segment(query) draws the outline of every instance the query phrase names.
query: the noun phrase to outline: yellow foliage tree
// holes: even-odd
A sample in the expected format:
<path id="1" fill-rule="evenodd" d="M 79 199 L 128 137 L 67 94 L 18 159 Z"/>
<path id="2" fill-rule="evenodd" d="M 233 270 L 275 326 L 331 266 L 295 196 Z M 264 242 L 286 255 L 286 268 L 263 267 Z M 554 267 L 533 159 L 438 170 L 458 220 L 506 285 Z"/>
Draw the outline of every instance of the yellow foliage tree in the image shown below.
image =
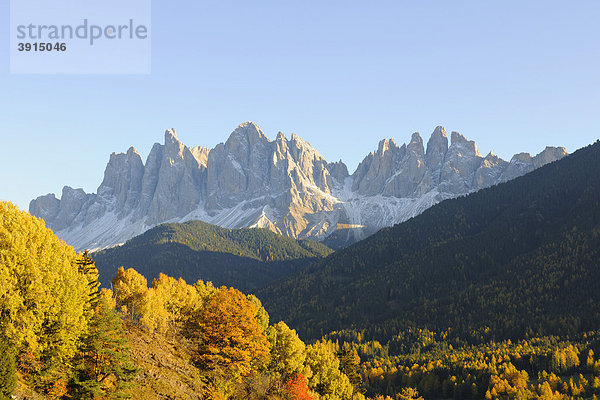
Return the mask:
<path id="1" fill-rule="evenodd" d="M 263 331 L 256 318 L 257 308 L 246 296 L 236 289 L 223 287 L 217 293 L 213 295 L 208 304 L 189 321 L 192 326 L 191 331 L 195 331 L 199 342 L 199 346 L 196 361 L 202 368 L 220 371 L 231 377 L 245 376 L 257 371 L 268 362 L 269 350 L 269 343 Z"/>
<path id="2" fill-rule="evenodd" d="M 189 317 L 201 307 L 203 303 L 203 299 L 197 289 L 193 286 L 189 285 L 181 278 L 177 280 L 173 278 L 161 273 L 158 278 L 153 280 L 151 287 L 148 291 L 149 296 L 148 303 L 155 303 L 152 305 L 147 305 L 146 308 L 164 308 L 160 312 L 162 320 L 158 325 L 163 326 L 163 330 L 169 327 L 175 330 L 180 328 L 187 321 Z"/>
<path id="3" fill-rule="evenodd" d="M 88 279 L 78 270 L 77 261 L 79 257 L 72 248 L 60 240 L 47 228 L 42 220 L 21 211 L 11 203 L 0 202 L 0 314 L 2 318 L 0 326 L 0 336 L 4 336 L 17 351 L 31 363 L 33 374 L 37 368 L 44 370 L 44 377 L 50 382 L 59 382 L 61 371 L 67 368 L 69 360 L 75 355 L 80 337 L 86 331 L 90 306 Z"/>
<path id="4" fill-rule="evenodd" d="M 139 315 L 139 323 L 145 328 L 151 330 L 155 330 L 159 332 L 166 332 L 169 320 L 169 314 L 165 306 L 165 298 L 162 293 L 152 288 L 150 288 L 141 295 L 138 302 L 137 308 Z"/>
<path id="5" fill-rule="evenodd" d="M 308 381 L 308 385 L 310 389 L 319 394 L 321 399 L 333 400 L 342 399 L 353 399 L 353 394 L 359 397 L 363 395 L 355 393 L 348 377 L 339 370 L 340 362 L 330 345 L 324 342 L 318 342 L 307 347 L 306 352 L 306 364 L 310 369 L 311 373 Z"/>
<path id="6" fill-rule="evenodd" d="M 139 318 L 142 308 L 144 295 L 148 289 L 146 278 L 132 268 L 125 270 L 124 267 L 120 267 L 117 272 L 117 274 L 111 281 L 112 286 L 117 305 L 125 312 L 130 314 L 134 318 Z"/>
<path id="7" fill-rule="evenodd" d="M 304 362 L 306 357 L 305 352 L 305 344 L 299 338 L 295 330 L 291 329 L 282 321 L 272 326 L 268 327 L 267 334 L 271 347 L 271 360 L 269 366 L 269 370 L 278 374 L 285 380 L 287 380 L 297 373 L 306 374 L 304 370 Z"/>

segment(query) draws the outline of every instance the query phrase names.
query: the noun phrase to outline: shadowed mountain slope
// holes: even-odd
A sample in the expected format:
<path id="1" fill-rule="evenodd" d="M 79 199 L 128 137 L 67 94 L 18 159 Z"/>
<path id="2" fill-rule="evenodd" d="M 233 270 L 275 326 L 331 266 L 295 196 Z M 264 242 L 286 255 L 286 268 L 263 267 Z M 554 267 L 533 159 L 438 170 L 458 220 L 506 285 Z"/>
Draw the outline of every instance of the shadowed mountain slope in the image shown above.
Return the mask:
<path id="1" fill-rule="evenodd" d="M 316 338 L 329 331 L 350 328 L 364 330 L 369 337 L 388 338 L 400 329 L 422 326 L 442 331 L 450 327 L 454 335 L 478 342 L 486 337 L 524 337 L 528 335 L 569 334 L 595 328 L 600 317 L 600 143 L 596 142 L 559 161 L 554 162 L 519 178 L 463 197 L 444 201 L 414 218 L 390 228 L 383 229 L 374 235 L 313 264 L 299 274 L 257 292 L 274 319 L 283 318 L 305 338 Z"/>

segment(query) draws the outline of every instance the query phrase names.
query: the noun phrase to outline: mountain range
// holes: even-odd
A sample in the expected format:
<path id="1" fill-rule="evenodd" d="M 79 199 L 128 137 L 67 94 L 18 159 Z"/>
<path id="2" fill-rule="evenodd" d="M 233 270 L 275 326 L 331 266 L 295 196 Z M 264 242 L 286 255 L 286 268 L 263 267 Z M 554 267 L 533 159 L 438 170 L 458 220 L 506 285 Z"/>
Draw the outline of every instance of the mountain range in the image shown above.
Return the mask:
<path id="1" fill-rule="evenodd" d="M 29 212 L 43 219 L 58 236 L 77 249 L 101 249 L 119 244 L 161 223 L 200 220 L 226 228 L 260 227 L 289 237 L 325 240 L 330 246 L 339 247 L 364 238 L 380 229 L 407 220 L 443 200 L 456 197 L 512 179 L 565 156 L 567 151 L 561 147 L 549 147 L 533 157 L 527 153 L 515 154 L 508 163 L 490 152 L 485 158 L 478 151 L 475 143 L 456 132 L 451 133 L 450 144 L 444 127 L 436 127 L 426 145 L 418 133 L 413 134 L 409 143 L 398 146 L 392 138 L 380 141 L 377 150 L 368 154 L 351 176 L 342 161 L 329 163 L 308 143 L 293 133 L 289 139 L 280 131 L 275 140 L 270 140 L 255 123 L 247 122 L 237 127 L 225 142 L 212 149 L 186 146 L 178 138 L 174 129 L 165 131 L 164 144 L 155 143 L 144 164 L 138 151 L 132 147 L 125 153 L 112 153 L 104 173 L 104 178 L 95 194 L 65 186 L 59 200 L 53 193 L 31 200 Z"/>

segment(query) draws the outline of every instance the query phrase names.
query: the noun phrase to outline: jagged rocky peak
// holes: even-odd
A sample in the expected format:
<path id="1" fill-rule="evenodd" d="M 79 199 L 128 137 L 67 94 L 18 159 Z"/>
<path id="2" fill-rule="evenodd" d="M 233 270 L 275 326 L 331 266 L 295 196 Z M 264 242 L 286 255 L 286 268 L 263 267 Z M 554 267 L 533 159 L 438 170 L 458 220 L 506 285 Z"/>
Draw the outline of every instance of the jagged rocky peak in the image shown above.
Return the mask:
<path id="1" fill-rule="evenodd" d="M 531 153 L 523 152 L 522 153 L 518 153 L 514 155 L 511 159 L 510 163 L 524 163 L 528 164 L 532 162 L 532 156 L 529 154 Z"/>
<path id="2" fill-rule="evenodd" d="M 237 170 L 239 165 L 244 168 L 256 169 L 257 171 L 264 169 L 265 153 L 269 140 L 259 127 L 254 122 L 245 122 L 237 127 L 230 135 L 227 141 L 225 142 L 224 147 L 229 159 L 234 163 L 233 165 Z"/>
<path id="3" fill-rule="evenodd" d="M 114 197 L 116 200 L 116 212 L 127 212 L 137 205 L 141 193 L 142 181 L 144 173 L 144 165 L 140 154 L 134 147 L 130 147 L 126 153 L 112 153 L 110 157 L 104 173 L 104 178 L 97 191 L 98 195 L 105 198 Z"/>
<path id="4" fill-rule="evenodd" d="M 286 160 L 289 150 L 288 141 L 283 132 L 279 131 L 273 144 L 274 148 L 274 152 L 272 160 L 274 166 L 283 161 Z"/>
<path id="5" fill-rule="evenodd" d="M 381 157 L 385 155 L 388 151 L 392 151 L 399 148 L 398 147 L 393 138 L 388 138 L 390 139 L 382 139 L 378 144 L 378 148 L 375 154 Z"/>
<path id="6" fill-rule="evenodd" d="M 476 170 L 480 167 L 483 158 L 480 154 L 474 141 L 470 141 L 458 132 L 451 132 L 451 143 L 446 153 L 440 173 L 440 189 L 442 191 L 454 194 L 467 193 L 475 188 L 474 183 Z"/>
<path id="7" fill-rule="evenodd" d="M 370 153 L 358 166 L 353 175 L 353 181 L 352 190 L 364 195 L 370 195 L 381 194 L 385 187 L 387 179 L 393 175 L 402 158 L 405 154 L 407 150 L 406 144 L 398 147 L 393 138 L 380 140 L 376 153 Z"/>
<path id="8" fill-rule="evenodd" d="M 501 181 L 507 181 L 515 178 L 533 170 L 533 157 L 529 153 L 523 152 L 514 155 L 511 159 L 509 164 L 502 173 L 501 177 Z"/>
<path id="9" fill-rule="evenodd" d="M 47 224 L 53 222 L 56 217 L 60 211 L 60 200 L 56 198 L 54 194 L 50 193 L 51 194 L 44 195 L 30 201 L 29 207 L 29 211 L 31 214 L 43 219 Z"/>
<path id="10" fill-rule="evenodd" d="M 422 184 L 427 172 L 426 166 L 424 161 L 425 153 L 422 137 L 416 132 L 411 135 L 411 140 L 408 145 L 400 148 L 401 152 L 397 153 L 395 161 L 395 167 L 392 167 L 391 173 L 384 171 L 385 180 L 382 192 L 386 195 L 403 198 L 417 196 L 428 191 L 429 184 Z"/>
<path id="11" fill-rule="evenodd" d="M 428 143 L 428 148 L 430 143 L 445 143 L 447 149 L 448 139 L 446 130 L 444 126 L 438 125 L 434 130 L 430 136 L 429 142 Z"/>
<path id="12" fill-rule="evenodd" d="M 206 168 L 208 159 L 208 155 L 211 149 L 200 146 L 196 146 L 190 149 L 190 150 L 192 154 L 196 159 L 198 163 L 201 167 Z"/>
<path id="13" fill-rule="evenodd" d="M 493 165 L 497 164 L 501 162 L 504 163 L 507 163 L 498 156 L 491 151 L 490 151 L 483 160 L 481 164 L 489 165 Z"/>
<path id="14" fill-rule="evenodd" d="M 73 223 L 82 222 L 77 218 L 88 199 L 88 195 L 82 188 L 74 189 L 68 186 L 64 186 L 62 190 L 60 205 L 60 209 L 56 216 L 52 222 L 52 230 L 61 230 L 67 228 Z"/>
<path id="15" fill-rule="evenodd" d="M 165 146 L 154 146 L 148 158 L 144 179 L 147 185 L 142 184 L 142 193 L 151 199 L 147 209 L 147 213 L 145 221 L 147 225 L 154 225 L 175 218 L 181 218 L 196 209 L 201 199 L 201 190 L 203 183 L 203 170 L 197 158 L 192 154 L 191 150 L 178 139 L 175 129 L 168 129 L 165 133 Z"/>
<path id="16" fill-rule="evenodd" d="M 196 169 L 206 164 L 201 161 L 209 156 L 208 155 L 209 150 L 200 146 L 192 148 L 188 147 L 180 141 L 174 128 L 165 130 L 165 140 L 162 152 L 163 162 L 167 162 L 169 167 L 178 162 L 185 163 L 188 168 Z"/>
<path id="17" fill-rule="evenodd" d="M 545 149 L 534 157 L 529 154 L 524 152 L 515 154 L 511 159 L 509 164 L 503 172 L 501 176 L 501 181 L 508 181 L 549 163 L 556 161 L 567 155 L 566 149 L 563 147 L 555 147 L 547 146 Z"/>
<path id="18" fill-rule="evenodd" d="M 427 143 L 426 156 L 429 165 L 433 167 L 437 166 L 441 166 L 441 162 L 444 156 L 448 149 L 448 139 L 446 131 L 443 126 L 437 126 L 431 135 Z"/>
<path id="19" fill-rule="evenodd" d="M 172 157 L 183 157 L 183 153 L 186 146 L 178 139 L 176 130 L 174 128 L 170 128 L 165 131 L 164 143 L 165 149 L 169 152 Z"/>
<path id="20" fill-rule="evenodd" d="M 475 172 L 473 184 L 473 189 L 479 189 L 491 186 L 500 182 L 500 178 L 508 163 L 490 151 L 486 157 L 481 162 L 480 166 Z"/>
<path id="21" fill-rule="evenodd" d="M 551 162 L 553 162 L 567 155 L 568 153 L 564 147 L 557 147 L 547 146 L 543 151 L 536 155 L 533 159 L 534 168 L 538 168 Z"/>
<path id="22" fill-rule="evenodd" d="M 428 168 L 431 172 L 430 174 L 431 178 L 431 184 L 435 185 L 439 184 L 442 165 L 443 165 L 445 156 L 448 150 L 448 139 L 446 131 L 443 126 L 437 126 L 434 130 L 429 139 L 427 145 L 425 160 Z"/>
<path id="23" fill-rule="evenodd" d="M 412 153 L 416 156 L 419 157 L 423 157 L 425 154 L 424 146 L 423 145 L 423 141 L 419 133 L 417 132 L 416 132 L 411 135 L 411 140 L 407 147 L 407 150 Z"/>
<path id="24" fill-rule="evenodd" d="M 327 168 L 331 177 L 335 179 L 338 184 L 343 184 L 345 180 L 349 175 L 347 167 L 340 158 L 339 161 L 327 164 Z M 334 185 L 334 183 L 330 183 L 330 187 Z"/>
<path id="25" fill-rule="evenodd" d="M 225 144 L 226 147 L 233 152 L 246 151 L 258 144 L 262 144 L 269 141 L 268 139 L 261 129 L 253 122 L 248 121 L 239 125 L 230 135 Z"/>
<path id="26" fill-rule="evenodd" d="M 411 197 L 426 190 L 426 186 L 421 185 L 426 173 L 425 152 L 423 141 L 419 133 L 416 132 L 412 134 L 410 142 L 399 147 L 393 139 L 385 139 L 379 142 L 377 151 L 368 155 L 359 165 L 356 171 L 353 175 L 354 179 L 352 189 L 363 195 L 370 195 L 383 194 L 398 197 Z"/>
<path id="27" fill-rule="evenodd" d="M 305 185 L 314 185 L 326 193 L 330 193 L 329 182 L 329 172 L 327 169 L 327 163 L 325 159 L 309 142 L 305 141 L 296 134 L 292 133 L 289 143 L 289 150 L 290 156 L 294 163 L 297 167 L 296 171 L 300 177 L 305 178 L 299 180 Z"/>
<path id="28" fill-rule="evenodd" d="M 268 205 L 274 209 L 280 209 L 294 202 L 304 202 L 297 197 L 306 192 L 309 187 L 316 187 L 325 192 L 329 192 L 328 182 L 330 178 L 326 160 L 307 142 L 293 132 L 289 141 L 281 131 L 274 141 L 270 141 L 255 123 L 246 122 L 235 129 L 224 144 L 219 144 L 208 154 L 207 173 L 207 208 L 210 212 L 233 207 L 245 201 L 268 197 L 274 199 L 272 204 L 267 201 Z"/>
<path id="29" fill-rule="evenodd" d="M 254 198 L 260 192 L 267 173 L 267 149 L 269 141 L 257 125 L 251 122 L 245 122 L 237 127 L 230 135 L 226 142 L 218 144 L 208 155 L 207 164 L 207 209 L 212 210 L 232 207 L 241 202 L 245 198 Z"/>
<path id="30" fill-rule="evenodd" d="M 457 132 L 453 131 L 451 134 L 451 143 L 450 147 L 454 146 L 455 147 L 460 147 L 462 151 L 463 149 L 469 154 L 476 156 L 481 157 L 481 155 L 478 150 L 475 142 L 470 140 L 466 139 L 466 137 L 461 134 Z"/>
<path id="31" fill-rule="evenodd" d="M 175 129 L 174 128 L 170 128 L 165 131 L 165 144 L 170 141 L 177 140 L 177 134 Z"/>
<path id="32" fill-rule="evenodd" d="M 291 138 L 289 142 L 289 147 L 292 157 L 296 160 L 301 162 L 321 161 L 325 161 L 324 157 L 308 142 L 299 137 L 296 133 L 292 133 Z"/>

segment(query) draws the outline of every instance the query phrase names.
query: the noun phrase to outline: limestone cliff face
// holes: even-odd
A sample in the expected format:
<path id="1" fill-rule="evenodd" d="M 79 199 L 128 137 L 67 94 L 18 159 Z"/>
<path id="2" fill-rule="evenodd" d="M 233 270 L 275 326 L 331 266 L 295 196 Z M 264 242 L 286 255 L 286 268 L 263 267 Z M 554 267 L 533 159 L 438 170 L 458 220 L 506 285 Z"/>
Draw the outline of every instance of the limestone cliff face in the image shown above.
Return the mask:
<path id="1" fill-rule="evenodd" d="M 289 141 L 281 131 L 274 141 L 270 141 L 255 124 L 246 123 L 239 126 L 224 144 L 217 145 L 209 154 L 207 165 L 207 179 L 205 211 L 212 216 L 218 215 L 222 210 L 242 206 L 251 219 L 261 220 L 248 225 L 266 227 L 280 233 L 292 236 L 300 236 L 309 225 L 306 215 L 332 209 L 334 202 L 330 197 L 331 187 L 347 176 L 347 170 L 344 165 L 338 163 L 332 166 L 335 176 L 329 172 L 327 161 L 309 144 L 293 133 Z"/>
<path id="2" fill-rule="evenodd" d="M 103 181 L 98 189 L 97 194 L 108 201 L 112 198 L 115 202 L 114 207 L 115 211 L 120 215 L 124 215 L 130 212 L 136 207 L 139 202 L 142 191 L 142 182 L 144 174 L 144 166 L 141 156 L 135 148 L 131 147 L 126 153 L 112 153 L 105 170 Z"/>
<path id="3" fill-rule="evenodd" d="M 51 194 L 30 201 L 30 212 L 42 218 L 58 235 L 77 248 L 100 248 L 120 243 L 162 222 L 199 219 L 225 227 L 262 227 L 289 236 L 322 239 L 340 228 L 353 227 L 356 240 L 375 230 L 410 218 L 439 201 L 506 181 L 567 155 L 564 148 L 548 147 L 535 157 L 520 152 L 507 162 L 490 153 L 485 158 L 480 155 L 474 142 L 455 132 L 451 134 L 450 146 L 445 129 L 440 126 L 435 129 L 425 146 L 419 134 L 414 132 L 408 145 L 398 146 L 393 139 L 381 140 L 376 151 L 367 155 L 351 176 L 343 162 L 328 163 L 310 144 L 293 133 L 289 139 L 281 132 L 271 141 L 254 123 L 246 122 L 235 129 L 226 141 L 211 150 L 200 146 L 188 147 L 181 142 L 172 128 L 165 132 L 164 144 L 155 144 L 144 164 L 139 153 L 132 147 L 125 153 L 111 154 L 101 183 L 96 194 L 88 194 L 80 189 L 64 188 L 60 200 Z"/>
<path id="4" fill-rule="evenodd" d="M 204 169 L 188 147 L 178 140 L 175 130 L 171 129 L 166 131 L 164 144 L 160 149 L 155 146 L 152 151 L 158 152 L 156 159 L 156 166 L 148 172 L 148 182 L 156 182 L 154 190 L 150 191 L 151 185 L 149 185 L 147 195 L 151 200 L 145 216 L 147 224 L 153 225 L 176 218 L 181 218 L 197 208 L 200 201 L 203 182 Z"/>
<path id="5" fill-rule="evenodd" d="M 422 140 L 418 133 L 414 133 L 408 145 L 397 146 L 393 140 L 381 140 L 377 152 L 369 154 L 361 163 L 353 175 L 353 184 L 352 189 L 362 195 L 371 196 L 378 194 L 400 198 L 418 198 L 433 190 L 450 195 L 458 195 L 467 193 L 497 184 L 524 174 L 563 157 L 567 154 L 563 147 L 548 147 L 541 153 L 533 157 L 526 153 L 519 153 L 508 163 L 492 153 L 484 157 L 480 154 L 474 141 L 467 140 L 464 136 L 452 131 L 450 147 L 445 129 L 439 125 L 433 132 L 424 149 Z"/>

